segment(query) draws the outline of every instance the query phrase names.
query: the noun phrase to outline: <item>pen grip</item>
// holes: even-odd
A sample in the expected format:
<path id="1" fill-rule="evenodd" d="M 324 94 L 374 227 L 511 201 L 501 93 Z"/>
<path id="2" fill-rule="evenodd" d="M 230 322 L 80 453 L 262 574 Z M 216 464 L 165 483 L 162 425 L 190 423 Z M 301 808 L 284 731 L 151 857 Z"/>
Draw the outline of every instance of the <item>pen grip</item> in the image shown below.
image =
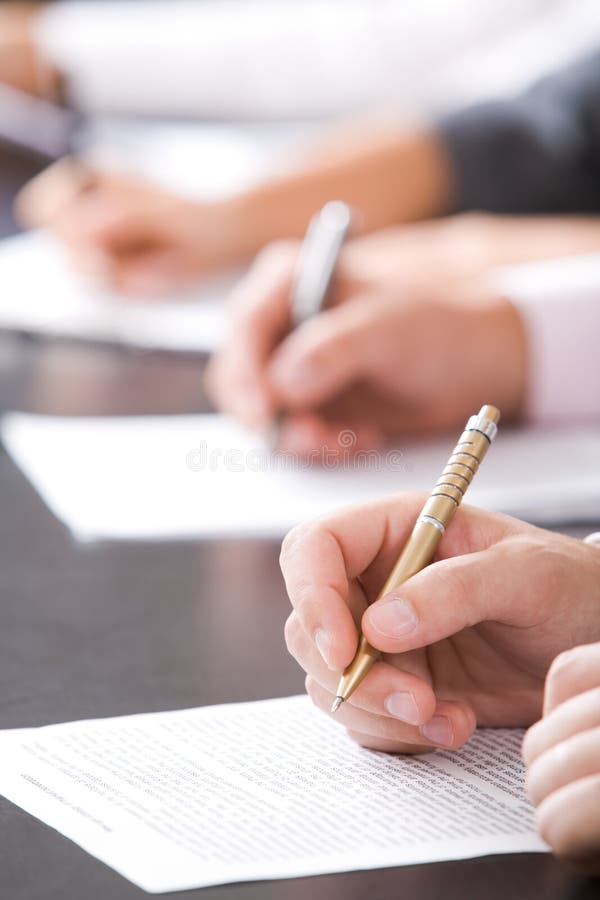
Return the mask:
<path id="1" fill-rule="evenodd" d="M 398 587 L 403 583 L 430 563 L 443 533 L 440 529 L 430 522 L 418 521 L 415 526 L 396 563 L 378 595 L 375 602 Z"/>

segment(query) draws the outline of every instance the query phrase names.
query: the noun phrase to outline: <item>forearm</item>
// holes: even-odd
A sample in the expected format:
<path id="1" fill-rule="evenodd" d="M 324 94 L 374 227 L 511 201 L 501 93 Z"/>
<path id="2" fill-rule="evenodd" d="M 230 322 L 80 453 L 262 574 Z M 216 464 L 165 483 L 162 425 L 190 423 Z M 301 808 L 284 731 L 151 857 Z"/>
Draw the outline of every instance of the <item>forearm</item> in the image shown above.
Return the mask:
<path id="1" fill-rule="evenodd" d="M 356 210 L 355 233 L 366 233 L 398 223 L 423 219 L 444 213 L 448 205 L 450 175 L 443 152 L 434 134 L 425 131 L 372 130 L 363 128 L 351 133 L 345 132 L 316 151 L 308 161 L 293 173 L 270 181 L 232 200 L 229 205 L 233 233 L 245 255 L 251 255 L 274 239 L 302 236 L 310 218 L 321 205 L 331 199 L 343 200 Z"/>

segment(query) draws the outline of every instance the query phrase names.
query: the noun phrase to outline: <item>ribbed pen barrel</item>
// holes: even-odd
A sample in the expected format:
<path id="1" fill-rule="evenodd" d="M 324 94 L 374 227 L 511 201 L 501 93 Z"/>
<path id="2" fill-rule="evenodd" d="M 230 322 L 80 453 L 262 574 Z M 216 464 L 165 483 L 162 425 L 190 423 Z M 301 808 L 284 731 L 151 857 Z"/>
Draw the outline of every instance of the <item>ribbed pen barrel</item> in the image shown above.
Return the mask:
<path id="1" fill-rule="evenodd" d="M 484 406 L 479 414 L 470 418 L 419 517 L 421 521 L 430 517 L 445 527 L 462 500 L 496 434 L 499 411 L 493 406 Z"/>

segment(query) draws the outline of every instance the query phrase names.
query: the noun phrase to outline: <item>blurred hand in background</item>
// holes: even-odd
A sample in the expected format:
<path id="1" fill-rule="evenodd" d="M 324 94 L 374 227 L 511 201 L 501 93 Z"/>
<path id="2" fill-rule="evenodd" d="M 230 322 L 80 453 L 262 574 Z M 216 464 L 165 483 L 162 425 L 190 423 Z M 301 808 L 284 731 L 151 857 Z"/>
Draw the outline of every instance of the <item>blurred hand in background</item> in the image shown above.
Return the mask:
<path id="1" fill-rule="evenodd" d="M 280 436 L 280 448 L 307 454 L 320 447 L 335 447 L 340 428 L 351 428 L 357 436 L 356 449 L 375 446 L 400 433 L 437 430 L 460 422 L 489 396 L 507 418 L 518 415 L 526 374 L 527 361 L 523 328 L 516 308 L 481 285 L 468 287 L 444 261 L 451 245 L 442 238 L 450 224 L 430 225 L 417 253 L 409 234 L 404 248 L 402 237 L 381 236 L 350 244 L 341 255 L 329 308 L 288 335 L 290 289 L 298 247 L 278 244 L 262 254 L 235 294 L 228 340 L 208 368 L 207 387 L 217 405 L 250 427 L 264 427 L 280 408 L 288 412 Z M 435 239 L 439 228 L 439 247 Z"/>
<path id="2" fill-rule="evenodd" d="M 323 447 L 336 448 L 339 430 L 352 427 L 357 436 L 356 449 L 376 446 L 402 432 L 425 432 L 462 424 L 469 411 L 490 399 L 502 409 L 504 421 L 521 415 L 531 360 L 520 308 L 504 297 L 492 274 L 497 265 L 593 249 L 600 246 L 600 222 L 594 219 L 496 217 L 483 215 L 462 215 L 392 229 L 348 243 L 341 254 L 327 310 L 289 334 L 290 296 L 299 243 L 276 244 L 262 253 L 233 296 L 228 337 L 208 368 L 206 384 L 215 404 L 250 427 L 263 428 L 280 408 L 288 412 L 280 434 L 280 448 L 306 454 Z M 560 358 L 550 363 L 560 369 Z"/>
<path id="3" fill-rule="evenodd" d="M 173 195 L 144 181 L 112 174 L 88 173 L 79 162 L 64 158 L 28 184 L 17 197 L 16 210 L 21 223 L 29 227 L 45 227 L 50 229 L 64 242 L 75 268 L 82 273 L 101 279 L 107 285 L 127 295 L 160 296 L 185 287 L 208 273 L 238 262 L 242 254 L 234 249 L 232 231 L 229 227 L 226 204 L 198 204 Z"/>
<path id="4" fill-rule="evenodd" d="M 304 166 L 289 174 L 265 182 L 237 195 L 215 202 L 191 202 L 144 181 L 92 171 L 82 179 L 82 167 L 69 160 L 59 161 L 23 188 L 16 202 L 17 217 L 26 228 L 45 227 L 54 231 L 68 246 L 76 263 L 85 266 L 90 255 L 103 257 L 114 286 L 135 294 L 141 282 L 145 291 L 164 294 L 216 269 L 247 262 L 269 242 L 284 237 L 301 237 L 313 213 L 332 196 L 347 198 L 360 212 L 361 229 L 367 233 L 405 219 L 422 219 L 441 207 L 443 167 L 435 139 L 416 132 L 404 135 L 384 129 L 376 138 L 359 127 L 348 137 L 320 143 Z"/>

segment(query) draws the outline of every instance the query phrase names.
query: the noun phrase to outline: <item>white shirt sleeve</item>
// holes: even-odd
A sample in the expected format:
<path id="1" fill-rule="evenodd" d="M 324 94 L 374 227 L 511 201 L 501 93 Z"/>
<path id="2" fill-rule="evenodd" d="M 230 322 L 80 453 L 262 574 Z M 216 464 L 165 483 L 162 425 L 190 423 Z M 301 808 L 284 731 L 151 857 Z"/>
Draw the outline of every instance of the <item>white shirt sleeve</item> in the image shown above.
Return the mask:
<path id="1" fill-rule="evenodd" d="M 216 118 L 294 118 L 327 116 L 392 105 L 403 113 L 427 110 L 446 80 L 441 73 L 472 50 L 513 31 L 548 8 L 547 0 L 433 0 L 191 0 L 173 0 L 94 2 L 59 2 L 48 6 L 39 17 L 37 40 L 42 52 L 66 77 L 73 100 L 87 112 L 144 113 Z"/>
<path id="2" fill-rule="evenodd" d="M 525 414 L 528 419 L 539 424 L 574 421 L 600 423 L 600 254 L 595 253 L 507 268 L 499 277 L 498 284 L 519 311 L 524 323 L 529 355 L 529 369 L 525 403 Z"/>

